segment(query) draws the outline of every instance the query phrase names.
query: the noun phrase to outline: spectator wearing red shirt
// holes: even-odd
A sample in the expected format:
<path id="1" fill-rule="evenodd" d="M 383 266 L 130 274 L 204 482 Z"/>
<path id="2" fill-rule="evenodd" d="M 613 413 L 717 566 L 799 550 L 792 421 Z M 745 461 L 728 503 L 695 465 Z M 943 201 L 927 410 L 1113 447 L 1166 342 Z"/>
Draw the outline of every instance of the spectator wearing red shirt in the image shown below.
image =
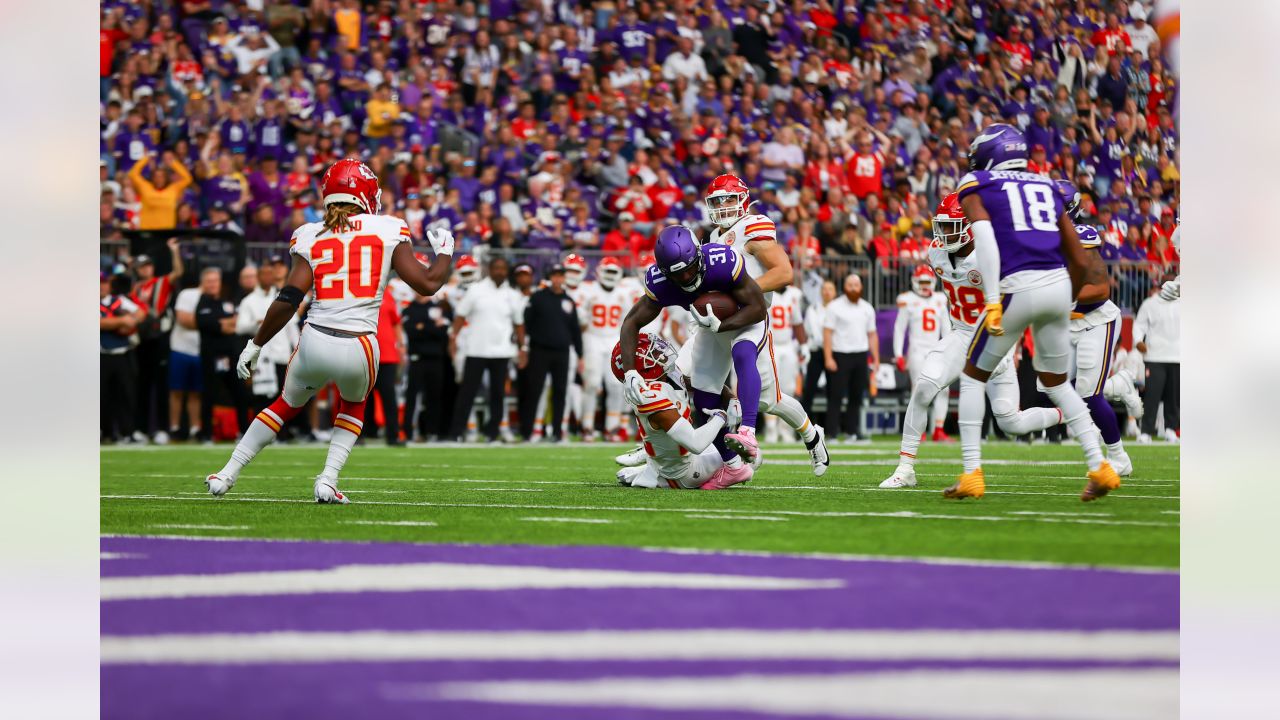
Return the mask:
<path id="1" fill-rule="evenodd" d="M 1048 175 L 1054 167 L 1054 163 L 1048 159 L 1044 145 L 1037 144 L 1032 147 L 1030 157 L 1028 161 L 1028 172 L 1040 174 Z"/>
<path id="2" fill-rule="evenodd" d="M 668 217 L 671 207 L 680 202 L 683 197 L 682 189 L 673 179 L 669 170 L 661 167 L 658 172 L 658 182 L 648 188 L 647 193 L 651 203 L 650 216 L 655 221 L 663 221 Z"/>
<path id="3" fill-rule="evenodd" d="M 628 186 L 623 190 L 614 201 L 614 207 L 620 213 L 628 213 L 643 231 L 647 232 L 650 228 L 652 215 L 653 202 L 649 195 L 646 191 L 642 179 L 637 175 L 632 175 L 628 181 Z"/>
<path id="4" fill-rule="evenodd" d="M 607 254 L 629 253 L 629 257 L 623 259 L 623 264 L 630 267 L 637 262 L 641 254 L 653 251 L 654 241 L 636 230 L 634 216 L 628 212 L 623 212 L 618 215 L 618 226 L 605 236 L 601 249 Z"/>
<path id="5" fill-rule="evenodd" d="M 850 190 L 849 182 L 843 163 L 831 156 L 826 142 L 816 142 L 810 145 L 811 160 L 805 165 L 803 187 L 809 188 L 818 193 L 824 194 L 836 187 L 845 193 Z"/>
<path id="6" fill-rule="evenodd" d="M 399 407 L 396 395 L 396 378 L 401 359 L 401 349 L 404 345 L 402 335 L 403 331 L 398 305 L 388 287 L 384 293 L 379 311 L 378 328 L 376 335 L 379 352 L 379 367 L 374 388 L 381 400 L 386 441 L 389 446 L 402 446 L 406 443 L 399 437 Z M 377 403 L 371 402 L 366 405 L 365 430 L 376 427 Z"/>
<path id="7" fill-rule="evenodd" d="M 518 117 L 512 121 L 511 126 L 512 131 L 516 138 L 522 141 L 527 141 L 533 138 L 537 131 L 538 122 L 535 116 L 535 107 L 531 101 L 526 101 L 521 104 Z"/>
<path id="8" fill-rule="evenodd" d="M 887 222 L 882 222 L 869 244 L 868 249 L 869 254 L 884 267 L 888 267 L 890 260 L 898 256 L 898 244 L 891 225 Z"/>
<path id="9" fill-rule="evenodd" d="M 1132 47 L 1131 39 L 1126 31 L 1120 25 L 1118 16 L 1114 13 L 1109 13 L 1107 19 L 1107 26 L 1095 32 L 1090 40 L 1096 48 L 1109 54 L 1115 54 L 1122 49 L 1126 50 Z"/>
<path id="10" fill-rule="evenodd" d="M 850 192 L 862 202 L 869 195 L 881 196 L 883 189 L 883 176 L 884 160 L 881 153 L 873 149 L 870 135 L 865 133 L 858 138 L 854 152 L 846 158 L 845 164 Z"/>
<path id="11" fill-rule="evenodd" d="M 913 223 L 910 234 L 902 239 L 898 244 L 898 256 L 904 263 L 908 262 L 912 264 L 924 260 L 930 243 L 929 239 L 924 236 L 924 222 L 918 218 Z"/>

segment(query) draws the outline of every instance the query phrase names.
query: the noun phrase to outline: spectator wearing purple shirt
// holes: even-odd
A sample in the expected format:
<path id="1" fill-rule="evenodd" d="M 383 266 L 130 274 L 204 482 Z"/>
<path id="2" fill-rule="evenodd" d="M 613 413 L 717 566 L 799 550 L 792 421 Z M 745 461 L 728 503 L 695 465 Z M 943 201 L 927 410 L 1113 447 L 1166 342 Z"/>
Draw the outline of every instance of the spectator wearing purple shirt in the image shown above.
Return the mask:
<path id="1" fill-rule="evenodd" d="M 155 146 L 150 134 L 142 130 L 142 115 L 137 109 L 133 109 L 126 115 L 125 124 L 125 129 L 116 133 L 112 145 L 117 168 L 128 168 L 141 159 L 155 150 Z"/>
<path id="2" fill-rule="evenodd" d="M 253 129 L 252 144 L 252 155 L 259 159 L 271 157 L 279 161 L 283 155 L 284 126 L 278 115 L 278 102 L 270 101 L 264 104 L 264 117 L 257 122 Z"/>
<path id="3" fill-rule="evenodd" d="M 237 154 L 247 154 L 252 142 L 252 135 L 250 125 L 244 121 L 239 106 L 233 105 L 230 110 L 227 118 L 219 128 L 221 147 Z"/>
<path id="4" fill-rule="evenodd" d="M 449 191 L 457 191 L 461 209 L 465 212 L 471 212 L 476 208 L 481 187 L 480 181 L 475 177 L 475 160 L 468 159 L 462 162 L 459 174 L 451 178 L 447 186 Z"/>
<path id="5" fill-rule="evenodd" d="M 285 176 L 280 173 L 277 159 L 268 155 L 260 160 L 259 171 L 253 173 L 249 176 L 248 181 L 251 196 L 249 212 L 256 215 L 258 209 L 265 205 L 272 207 L 275 219 L 285 217 Z"/>

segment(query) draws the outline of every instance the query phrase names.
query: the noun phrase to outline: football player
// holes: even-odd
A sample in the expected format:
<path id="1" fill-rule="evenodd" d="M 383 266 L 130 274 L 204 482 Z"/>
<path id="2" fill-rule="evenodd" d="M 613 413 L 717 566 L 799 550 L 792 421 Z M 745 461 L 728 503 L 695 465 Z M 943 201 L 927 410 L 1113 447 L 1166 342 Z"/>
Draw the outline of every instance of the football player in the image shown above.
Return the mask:
<path id="1" fill-rule="evenodd" d="M 708 187 L 704 204 L 715 227 L 708 238 L 708 242 L 728 245 L 743 258 L 747 272 L 765 295 L 766 303 L 772 304 L 772 293 L 788 286 L 793 282 L 792 264 L 785 250 L 777 241 L 774 223 L 768 216 L 749 213 L 750 199 L 749 187 L 737 176 L 726 174 L 715 178 Z M 761 369 L 763 380 L 761 411 L 780 417 L 801 436 L 809 452 L 812 469 L 816 476 L 824 474 L 830 463 L 823 428 L 811 422 L 801 403 L 784 391 L 775 373 Z M 744 427 L 753 432 L 755 409 L 748 409 L 748 418 L 744 420 Z M 771 364 L 767 370 L 775 371 Z"/>
<path id="2" fill-rule="evenodd" d="M 1109 284 L 1105 268 L 1090 263 L 1059 195 L 1048 178 L 1027 171 L 1027 142 L 1021 131 L 1007 124 L 992 124 L 975 137 L 969 148 L 969 172 L 956 187 L 973 239 L 973 252 L 981 278 L 984 311 L 967 351 L 967 363 L 961 378 L 960 419 L 963 471 L 955 485 L 943 492 L 949 498 L 982 497 L 985 487 L 981 461 L 981 426 L 985 409 L 981 389 L 1028 327 L 1035 345 L 1034 364 L 1044 391 L 1058 408 L 1085 454 L 1088 480 L 1080 499 L 1088 503 L 1119 487 L 1122 479 L 1104 458 L 1098 430 L 1092 422 L 1087 405 L 1067 379 L 1071 357 L 1070 314 L 1075 302 L 1088 303 L 1108 299 Z"/>
<path id="3" fill-rule="evenodd" d="M 469 287 L 482 278 L 480 267 L 471 255 L 459 255 L 455 263 L 455 276 L 458 282 L 449 284 L 442 290 L 446 299 L 455 310 L 459 307 Z M 455 331 L 451 326 L 450 331 L 453 335 L 454 348 L 452 361 L 455 374 L 454 383 L 461 384 L 466 362 L 470 328 L 465 322 Z M 474 407 L 468 422 L 468 435 L 477 428 Z"/>
<path id="4" fill-rule="evenodd" d="M 728 474 L 720 472 L 724 462 L 712 443 L 741 420 L 741 406 L 736 398 L 729 401 L 727 410 L 707 409 L 708 420 L 696 429 L 690 421 L 691 411 L 686 382 L 675 366 L 676 349 L 656 334 L 642 333 L 635 340 L 636 351 L 630 362 L 625 362 L 621 341 L 612 348 L 610 359 L 611 374 L 620 381 L 633 372 L 640 378 L 640 390 L 637 397 L 627 399 L 638 420 L 645 458 L 642 464 L 620 469 L 616 476 L 620 484 L 635 487 L 651 488 L 662 487 L 712 490 L 723 489 L 750 479 L 752 470 L 748 464 L 744 473 Z"/>
<path id="5" fill-rule="evenodd" d="M 899 371 L 908 371 L 912 387 L 916 384 L 925 359 L 947 333 L 948 324 L 942 320 L 948 312 L 946 295 L 934 293 L 935 275 L 929 264 L 922 264 L 912 273 L 912 291 L 901 293 L 896 300 L 898 309 L 894 327 L 893 342 L 895 364 Z M 943 442 L 950 440 L 943 429 L 948 409 L 948 392 L 938 392 L 930 409 L 933 425 L 932 441 Z M 907 355 L 902 354 L 908 340 Z"/>
<path id="6" fill-rule="evenodd" d="M 294 257 L 286 284 L 269 308 L 255 337 L 248 342 L 237 363 L 237 374 L 242 380 L 251 377 L 263 345 L 293 319 L 304 296 L 314 287 L 314 295 L 296 352 L 288 364 L 281 396 L 255 418 L 221 470 L 204 478 L 210 494 L 221 496 L 234 486 L 240 472 L 276 435 L 284 424 L 297 415 L 318 389 L 333 381 L 339 394 L 330 446 L 324 468 L 313 484 L 316 502 L 345 504 L 349 501 L 337 488 L 339 474 L 362 429 L 366 399 L 375 382 L 378 365 L 378 346 L 375 337 L 383 293 L 393 269 L 418 295 L 431 296 L 446 283 L 451 270 L 454 239 L 448 230 L 431 230 L 427 236 L 436 256 L 428 268 L 414 256 L 409 228 L 403 219 L 380 214 L 378 177 L 359 159 L 346 158 L 329 167 L 322 180 L 325 220 L 300 226 L 291 236 L 289 253 Z"/>
<path id="7" fill-rule="evenodd" d="M 914 487 L 917 483 L 914 469 L 916 454 L 926 428 L 929 407 L 962 374 L 966 355 L 983 308 L 982 277 L 973 254 L 972 236 L 955 192 L 944 198 L 936 210 L 932 225 L 934 237 L 927 254 L 928 264 L 940 278 L 948 301 L 951 329 L 923 359 L 918 376 L 914 380 L 904 420 L 899 463 L 893 474 L 880 484 L 881 488 Z M 1002 430 L 1011 435 L 1021 435 L 1045 429 L 1061 422 L 1061 414 L 1057 409 L 1041 408 L 1019 409 L 1020 390 L 1010 351 L 991 375 L 985 387 L 993 415 Z"/>
<path id="8" fill-rule="evenodd" d="M 776 293 L 770 309 L 770 327 L 775 355 L 779 388 L 785 394 L 793 397 L 799 384 L 801 357 L 801 349 L 807 347 L 807 337 L 803 323 L 803 296 L 801 291 L 793 285 L 789 285 Z M 781 422 L 765 418 L 767 439 L 771 441 L 783 441 Z"/>
<path id="9" fill-rule="evenodd" d="M 624 272 L 617 258 L 606 257 L 597 265 L 595 282 L 583 285 L 579 294 L 578 310 L 583 333 L 584 368 L 583 373 L 583 390 L 579 414 L 583 429 L 583 440 L 596 440 L 594 421 L 603 384 L 606 437 L 614 438 L 618 435 L 622 397 L 622 385 L 614 380 L 612 373 L 607 371 L 612 350 L 618 339 L 623 313 L 634 301 L 619 284 Z"/>
<path id="10" fill-rule="evenodd" d="M 708 243 L 700 245 L 689 228 L 674 224 L 659 232 L 655 246 L 655 264 L 647 269 L 644 278 L 645 295 L 630 309 L 619 331 L 623 364 L 635 364 L 639 329 L 659 318 L 664 307 L 677 305 L 688 309 L 698 327 L 694 337 L 692 384 L 694 406 L 700 410 L 720 408 L 722 391 L 731 370 L 736 371 L 743 418 L 739 429 L 714 441 L 724 463 L 717 471 L 713 481 L 726 486 L 750 477 L 753 469 L 747 464 L 757 460 L 759 451 L 754 432 L 760 404 L 762 363 L 772 371 L 772 360 L 764 353 L 767 342 L 767 306 L 762 292 L 744 268 L 744 258 L 725 245 Z M 720 319 L 708 303 L 703 309 L 689 306 L 704 293 L 715 291 L 726 293 L 738 303 L 739 309 L 728 318 Z M 624 398 L 635 406 L 643 403 L 644 379 L 636 368 L 624 368 Z"/>

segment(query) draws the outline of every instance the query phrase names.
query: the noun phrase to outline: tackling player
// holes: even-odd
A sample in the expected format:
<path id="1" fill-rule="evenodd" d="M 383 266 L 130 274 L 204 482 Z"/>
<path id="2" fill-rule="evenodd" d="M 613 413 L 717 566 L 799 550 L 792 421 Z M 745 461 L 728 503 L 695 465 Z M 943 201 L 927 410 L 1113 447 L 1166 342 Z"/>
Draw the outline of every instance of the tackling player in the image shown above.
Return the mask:
<path id="1" fill-rule="evenodd" d="M 578 309 L 583 332 L 584 367 L 583 372 L 583 388 L 579 416 L 583 429 L 583 440 L 596 440 L 594 421 L 602 385 L 605 411 L 605 436 L 611 439 L 618 435 L 623 387 L 607 370 L 611 353 L 618 339 L 624 309 L 630 307 L 632 299 L 620 285 L 623 273 L 620 262 L 615 257 L 604 257 L 596 268 L 596 282 L 583 285 L 579 293 Z"/>
<path id="2" fill-rule="evenodd" d="M 897 370 L 908 372 L 912 388 L 916 385 L 926 357 L 939 343 L 947 333 L 947 324 L 941 320 L 947 313 L 947 301 L 946 296 L 934 293 L 935 274 L 928 264 L 921 264 L 914 272 L 912 278 L 912 291 L 901 293 L 896 300 L 898 309 L 893 332 L 893 348 Z M 933 426 L 932 441 L 943 442 L 950 440 L 943 429 L 948 409 L 948 393 L 938 392 L 931 407 Z M 904 344 L 908 339 L 907 356 L 903 356 Z"/>
<path id="3" fill-rule="evenodd" d="M 1090 264 L 1072 222 L 1050 180 L 1027 171 L 1027 140 L 1016 127 L 995 123 L 982 131 L 969 147 L 970 173 L 961 179 L 957 189 L 965 216 L 970 220 L 976 261 L 981 275 L 985 308 L 967 352 L 967 363 L 961 379 L 960 418 L 963 470 L 956 484 L 944 491 L 945 498 L 981 497 L 986 489 L 981 464 L 981 426 L 985 409 L 981 389 L 1028 326 L 1037 348 L 1033 363 L 1046 394 L 1062 412 L 1066 423 L 1083 449 L 1089 470 L 1081 499 L 1086 502 L 1102 497 L 1122 484 L 1118 473 L 1104 458 L 1097 431 L 1084 400 L 1066 380 L 1071 358 L 1070 313 L 1074 302 L 1104 301 L 1110 291 L 1106 275 Z"/>
<path id="4" fill-rule="evenodd" d="M 314 498 L 321 503 L 348 503 L 348 499 L 337 488 L 339 474 L 362 429 L 366 399 L 375 382 L 378 365 L 378 346 L 374 339 L 382 297 L 392 269 L 419 294 L 430 297 L 442 287 L 450 275 L 454 240 L 448 230 L 432 230 L 427 236 L 437 256 L 428 268 L 414 257 L 409 228 L 403 219 L 381 215 L 377 176 L 360 160 L 348 157 L 329 167 L 322 180 L 325 220 L 300 226 L 290 239 L 290 252 L 294 257 L 287 281 L 268 310 L 256 335 L 248 342 L 237 363 L 237 373 L 242 380 L 251 377 L 263 345 L 293 319 L 307 291 L 316 291 L 296 350 L 289 363 L 281 396 L 255 418 L 222 469 L 204 479 L 210 493 L 220 497 L 235 485 L 239 473 L 320 388 L 335 382 L 339 394 L 336 417 L 325 466 L 314 482 Z"/>
<path id="5" fill-rule="evenodd" d="M 620 484 L 646 488 L 662 487 L 712 490 L 723 489 L 751 478 L 751 467 L 746 465 L 746 473 L 727 474 L 719 472 L 724 462 L 712 443 L 741 420 L 741 406 L 736 398 L 729 401 L 727 410 L 713 409 L 703 411 L 711 417 L 697 429 L 690 421 L 691 412 L 686 383 L 676 367 L 676 349 L 661 337 L 650 333 L 641 333 L 636 340 L 636 354 L 625 363 L 621 341 L 613 347 L 610 358 L 611 373 L 621 382 L 631 372 L 637 373 L 642 380 L 638 401 L 628 398 L 639 424 L 645 462 L 633 467 L 623 467 L 616 476 Z"/>

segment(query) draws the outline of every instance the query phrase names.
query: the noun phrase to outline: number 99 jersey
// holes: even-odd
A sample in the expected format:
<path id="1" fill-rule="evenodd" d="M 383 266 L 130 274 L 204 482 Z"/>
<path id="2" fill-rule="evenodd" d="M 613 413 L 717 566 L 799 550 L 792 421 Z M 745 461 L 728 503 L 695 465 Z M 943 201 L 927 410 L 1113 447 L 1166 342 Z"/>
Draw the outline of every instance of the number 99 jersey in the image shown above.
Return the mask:
<path id="1" fill-rule="evenodd" d="M 411 242 L 411 234 L 404 220 L 392 216 L 360 214 L 350 217 L 349 227 L 341 232 L 326 230 L 322 223 L 310 223 L 299 227 L 290 239 L 290 252 L 311 264 L 314 278 L 313 301 L 308 311 L 308 322 L 320 326 L 357 333 L 377 331 L 379 310 L 383 293 L 390 277 L 392 254 L 397 244 Z"/>

